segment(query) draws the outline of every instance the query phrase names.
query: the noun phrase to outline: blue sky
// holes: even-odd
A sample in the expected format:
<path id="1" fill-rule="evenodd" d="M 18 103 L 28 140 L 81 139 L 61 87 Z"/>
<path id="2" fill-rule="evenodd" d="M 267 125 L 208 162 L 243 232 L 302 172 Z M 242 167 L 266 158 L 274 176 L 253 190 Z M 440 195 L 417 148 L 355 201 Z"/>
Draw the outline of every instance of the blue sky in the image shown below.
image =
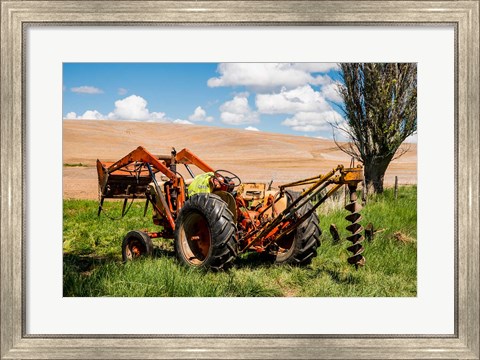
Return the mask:
<path id="1" fill-rule="evenodd" d="M 333 63 L 64 63 L 63 68 L 63 116 L 67 119 L 85 119 L 99 121 L 105 119 L 121 121 L 129 120 L 159 122 L 172 122 L 181 124 L 215 126 L 326 138 L 332 138 L 331 122 L 342 124 L 341 101 L 335 86 L 339 80 L 338 66 Z"/>

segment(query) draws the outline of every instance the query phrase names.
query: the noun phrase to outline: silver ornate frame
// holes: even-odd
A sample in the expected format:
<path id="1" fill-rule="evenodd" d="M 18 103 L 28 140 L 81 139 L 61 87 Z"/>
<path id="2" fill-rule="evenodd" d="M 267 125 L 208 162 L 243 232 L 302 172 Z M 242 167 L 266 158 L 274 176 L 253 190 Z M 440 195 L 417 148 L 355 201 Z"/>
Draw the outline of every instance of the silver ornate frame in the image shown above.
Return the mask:
<path id="1" fill-rule="evenodd" d="M 480 359 L 479 302 L 479 199 L 479 134 L 479 0 L 461 1 L 202 1 L 10 1 L 0 0 L 1 6 L 1 134 L 0 263 L 0 325 L 0 359 L 31 359 L 36 358 L 77 359 L 250 358 L 276 359 L 281 358 L 342 358 Z M 186 25 L 190 24 L 267 25 L 356 25 L 454 24 L 456 32 L 456 175 L 456 304 L 455 335 L 446 337 L 423 334 L 416 336 L 295 336 L 286 334 L 281 336 L 148 336 L 28 336 L 24 330 L 24 258 L 23 249 L 25 217 L 24 206 L 24 163 L 25 159 L 24 118 L 25 97 L 23 56 L 24 52 L 24 28 L 32 23 L 48 25 L 87 24 L 155 24 Z"/>

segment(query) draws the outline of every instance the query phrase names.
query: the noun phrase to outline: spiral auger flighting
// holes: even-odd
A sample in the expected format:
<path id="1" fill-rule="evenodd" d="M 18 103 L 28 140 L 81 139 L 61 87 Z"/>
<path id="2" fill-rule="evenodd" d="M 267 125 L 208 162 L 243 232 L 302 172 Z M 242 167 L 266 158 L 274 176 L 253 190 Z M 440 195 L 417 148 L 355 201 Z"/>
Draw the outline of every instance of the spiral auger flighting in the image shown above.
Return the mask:
<path id="1" fill-rule="evenodd" d="M 353 234 L 345 238 L 354 244 L 347 248 L 353 255 L 348 258 L 348 262 L 353 265 L 357 268 L 361 266 L 365 265 L 365 259 L 362 254 L 364 249 L 361 243 L 365 240 L 362 234 L 363 226 L 359 223 L 362 218 L 359 212 L 363 207 L 357 202 L 357 184 L 353 185 L 348 185 L 350 196 L 350 202 L 344 208 L 351 213 L 344 218 L 348 221 L 352 223 L 345 228 Z"/>

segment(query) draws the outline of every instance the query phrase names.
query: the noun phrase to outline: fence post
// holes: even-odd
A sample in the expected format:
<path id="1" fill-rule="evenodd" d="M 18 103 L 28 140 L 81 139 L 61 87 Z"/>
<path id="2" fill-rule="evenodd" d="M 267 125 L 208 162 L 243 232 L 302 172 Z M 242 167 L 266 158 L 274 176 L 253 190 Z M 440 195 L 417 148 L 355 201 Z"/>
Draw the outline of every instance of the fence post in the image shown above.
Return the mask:
<path id="1" fill-rule="evenodd" d="M 347 204 L 347 200 L 348 196 L 347 191 L 348 193 L 347 185 L 344 185 L 344 208 Z"/>
<path id="2" fill-rule="evenodd" d="M 340 236 L 337 228 L 335 224 L 331 224 L 329 229 L 332 236 L 333 243 L 337 244 L 338 243 L 340 242 Z"/>
<path id="3" fill-rule="evenodd" d="M 396 199 L 397 201 L 398 191 L 398 176 L 395 176 L 394 194 L 395 201 Z"/>
<path id="4" fill-rule="evenodd" d="M 344 186 L 344 206 L 346 206 L 348 202 L 347 199 L 348 195 L 349 197 L 350 192 L 347 188 L 347 186 Z M 352 155 L 350 163 L 350 168 L 353 168 L 355 165 L 355 159 Z"/>
<path id="5" fill-rule="evenodd" d="M 367 202 L 367 194 L 368 190 L 366 185 L 365 176 L 362 181 L 362 204 L 364 207 Z"/>

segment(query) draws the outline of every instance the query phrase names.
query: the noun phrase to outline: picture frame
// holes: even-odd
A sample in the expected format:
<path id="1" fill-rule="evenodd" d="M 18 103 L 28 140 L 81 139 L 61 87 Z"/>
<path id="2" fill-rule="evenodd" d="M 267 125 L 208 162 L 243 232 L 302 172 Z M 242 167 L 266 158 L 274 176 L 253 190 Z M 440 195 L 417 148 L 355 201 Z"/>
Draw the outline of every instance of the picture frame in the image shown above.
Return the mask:
<path id="1" fill-rule="evenodd" d="M 478 359 L 480 355 L 479 227 L 479 133 L 479 1 L 354 1 L 149 1 L 5 1 L 1 0 L 1 175 L 1 239 L 0 334 L 2 359 L 48 358 L 94 359 L 123 358 L 332 358 L 449 358 Z M 24 55 L 25 51 L 25 29 L 30 24 L 65 26 L 72 23 L 94 25 L 166 24 L 180 26 L 195 24 L 216 25 L 332 25 L 430 25 L 449 24 L 456 28 L 456 120 L 455 165 L 456 169 L 455 214 L 456 227 L 455 332 L 453 336 L 420 334 L 415 336 L 381 335 L 322 336 L 306 335 L 174 335 L 170 336 L 102 335 L 30 335 L 25 332 L 26 287 L 25 282 L 25 188 L 25 114 L 26 100 Z"/>

